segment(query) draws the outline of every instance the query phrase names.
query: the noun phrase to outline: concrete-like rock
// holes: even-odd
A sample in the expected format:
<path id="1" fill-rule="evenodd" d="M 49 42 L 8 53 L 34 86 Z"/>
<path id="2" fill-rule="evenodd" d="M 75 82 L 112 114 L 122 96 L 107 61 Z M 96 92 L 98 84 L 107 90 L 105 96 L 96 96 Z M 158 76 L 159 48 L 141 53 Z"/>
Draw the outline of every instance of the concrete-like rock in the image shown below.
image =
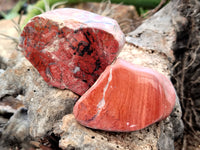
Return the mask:
<path id="1" fill-rule="evenodd" d="M 23 56 L 20 61 L 12 68 L 8 68 L 4 73 L 0 75 L 0 85 L 1 83 L 0 97 L 4 97 L 6 95 L 23 95 L 23 103 L 28 110 L 28 115 L 30 126 L 30 135 L 34 137 L 40 137 L 46 134 L 50 130 L 51 130 L 53 125 L 57 120 L 61 119 L 63 115 L 73 112 L 72 111 L 74 103 L 78 97 L 72 92 L 68 90 L 62 90 L 48 86 L 46 82 L 42 78 L 35 68 L 27 60 Z"/>
<path id="2" fill-rule="evenodd" d="M 3 98 L 2 99 L 0 102 L 0 113 L 3 117 L 4 113 L 5 115 L 8 114 L 14 114 L 20 107 L 24 107 L 24 104 L 23 106 L 22 101 L 18 100 L 18 99 L 11 96 L 7 96 Z"/>
<path id="3" fill-rule="evenodd" d="M 21 108 L 16 111 L 16 112 L 10 119 L 6 125 L 3 129 L 2 131 L 2 135 L 0 137 L 0 145 L 3 145 L 4 147 L 9 146 L 10 148 L 11 144 L 13 146 L 17 146 L 18 144 L 23 142 L 29 139 L 30 138 L 29 129 L 29 123 L 27 113 L 27 109 L 25 108 Z"/>
<path id="4" fill-rule="evenodd" d="M 65 116 L 64 116 L 62 120 L 62 125 L 61 123 L 60 128 L 63 133 L 62 135 L 61 133 L 61 139 L 59 145 L 62 149 L 89 149 L 108 150 L 112 149 L 113 150 L 134 150 L 132 149 L 141 150 L 152 150 L 150 149 L 156 150 L 157 148 L 157 140 L 156 140 L 160 133 L 160 129 L 158 127 L 157 129 L 158 124 L 155 124 L 147 129 L 142 130 L 140 131 L 128 133 L 121 133 L 107 132 L 95 130 L 93 130 L 86 128 L 78 123 L 75 119 L 74 115 L 70 114 Z"/>
<path id="5" fill-rule="evenodd" d="M 106 67 L 107 65 L 111 64 L 124 44 L 124 36 L 119 26 L 115 20 L 82 10 L 69 8 L 65 8 L 61 9 L 58 9 L 44 13 L 31 19 L 24 29 L 21 35 L 20 46 L 25 56 L 33 65 L 36 68 L 47 83 L 55 87 L 63 89 L 67 88 L 80 95 L 82 95 L 96 80 Z"/>
<path id="6" fill-rule="evenodd" d="M 118 147 L 117 146 L 117 144 L 112 142 L 105 143 L 107 140 L 103 135 L 96 133 L 93 131 L 89 129 L 88 129 L 81 125 L 77 123 L 75 119 L 74 120 L 74 115 L 70 114 L 65 116 L 64 116 L 62 120 L 63 124 L 62 122 L 61 130 L 64 131 L 64 134 L 62 134 L 62 138 L 61 138 L 59 146 L 64 149 L 71 147 L 69 146 L 73 147 L 93 149 L 103 149 L 107 150 L 110 149 L 114 149 Z M 120 146 L 118 146 L 119 148 L 123 148 Z M 78 135 L 78 139 L 77 137 Z"/>

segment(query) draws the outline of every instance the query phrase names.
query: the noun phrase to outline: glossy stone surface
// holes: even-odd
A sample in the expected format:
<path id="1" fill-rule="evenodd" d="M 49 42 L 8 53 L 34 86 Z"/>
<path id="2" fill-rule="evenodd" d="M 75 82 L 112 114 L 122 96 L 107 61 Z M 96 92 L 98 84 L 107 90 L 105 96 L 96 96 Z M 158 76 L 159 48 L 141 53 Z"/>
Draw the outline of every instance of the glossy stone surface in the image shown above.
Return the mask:
<path id="1" fill-rule="evenodd" d="M 58 9 L 42 14 L 31 19 L 22 32 L 19 46 L 23 51 L 25 56 L 39 72 L 47 83 L 53 86 L 63 89 L 67 88 L 80 95 L 82 95 L 96 80 L 105 69 L 107 65 L 111 64 L 124 44 L 124 36 L 119 26 L 115 20 L 82 10 L 67 8 Z"/>
<path id="2" fill-rule="evenodd" d="M 133 65 L 123 60 L 118 59 L 115 63 L 107 67 L 105 71 L 101 75 L 95 83 L 78 101 L 75 105 L 73 112 L 77 121 L 83 125 L 91 128 L 104 130 L 111 131 L 127 132 L 141 129 L 150 125 L 151 124 L 163 119 L 170 115 L 175 104 L 175 91 L 170 81 L 164 76 L 157 72 L 150 69 L 135 65 Z"/>

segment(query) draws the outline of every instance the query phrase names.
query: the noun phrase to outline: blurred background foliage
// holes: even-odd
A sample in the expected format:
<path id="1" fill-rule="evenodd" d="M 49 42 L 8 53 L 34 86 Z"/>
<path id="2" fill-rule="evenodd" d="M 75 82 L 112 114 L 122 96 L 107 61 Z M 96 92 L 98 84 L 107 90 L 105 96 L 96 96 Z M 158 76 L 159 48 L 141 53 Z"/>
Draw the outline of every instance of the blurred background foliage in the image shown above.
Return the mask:
<path id="1" fill-rule="evenodd" d="M 0 5 L 0 17 L 6 19 L 12 19 L 21 14 L 27 14 L 27 20 L 38 14 L 43 13 L 41 12 L 50 10 L 51 7 L 55 8 L 56 6 L 65 4 L 66 6 L 71 4 L 75 4 L 83 2 L 102 2 L 102 0 L 17 0 L 1 0 Z M 111 3 L 121 4 L 130 5 L 134 5 L 136 8 L 139 15 L 141 16 L 146 13 L 150 10 L 153 9 L 160 4 L 161 0 L 110 0 Z M 6 10 L 4 6 L 6 4 L 4 3 L 9 3 L 13 5 L 13 7 Z M 165 3 L 169 2 L 167 1 L 169 0 L 165 0 Z"/>

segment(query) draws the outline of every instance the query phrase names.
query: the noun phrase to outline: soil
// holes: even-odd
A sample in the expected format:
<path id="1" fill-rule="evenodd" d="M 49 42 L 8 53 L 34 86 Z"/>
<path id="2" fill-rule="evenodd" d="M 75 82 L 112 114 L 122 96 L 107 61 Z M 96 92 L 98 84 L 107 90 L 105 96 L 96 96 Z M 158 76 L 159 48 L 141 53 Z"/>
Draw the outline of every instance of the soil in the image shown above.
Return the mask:
<path id="1" fill-rule="evenodd" d="M 185 128 L 183 137 L 180 137 L 177 141 L 175 145 L 176 149 L 189 150 L 195 150 L 200 149 L 200 77 L 199 79 L 200 73 L 200 59 L 199 61 L 200 55 L 200 15 L 199 17 L 200 9 L 200 2 L 193 0 L 191 1 L 184 1 L 180 6 L 180 10 L 183 16 L 184 16 L 188 19 L 188 23 L 186 27 L 179 34 L 176 45 L 175 50 L 176 61 L 174 64 L 174 77 L 173 79 L 175 88 L 176 88 L 181 103 L 183 114 L 182 118 L 184 122 Z"/>

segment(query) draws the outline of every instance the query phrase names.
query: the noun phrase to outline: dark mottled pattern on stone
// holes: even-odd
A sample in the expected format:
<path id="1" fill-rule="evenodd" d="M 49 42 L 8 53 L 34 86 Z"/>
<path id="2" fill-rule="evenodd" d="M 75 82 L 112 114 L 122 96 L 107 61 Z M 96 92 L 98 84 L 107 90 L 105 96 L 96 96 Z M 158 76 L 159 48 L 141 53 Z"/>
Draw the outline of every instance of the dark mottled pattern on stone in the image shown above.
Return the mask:
<path id="1" fill-rule="evenodd" d="M 21 35 L 21 40 L 20 44 L 25 56 L 33 65 L 36 68 L 47 83 L 53 86 L 63 89 L 67 88 L 80 95 L 82 95 L 97 79 L 104 70 L 115 58 L 124 44 L 124 36 L 118 25 L 114 20 L 81 10 L 71 9 L 58 9 L 35 17 L 26 25 Z M 88 15 L 88 18 L 77 19 L 77 13 L 84 15 L 84 14 Z M 97 23 L 93 19 L 94 24 L 90 21 L 95 17 L 99 18 Z"/>

